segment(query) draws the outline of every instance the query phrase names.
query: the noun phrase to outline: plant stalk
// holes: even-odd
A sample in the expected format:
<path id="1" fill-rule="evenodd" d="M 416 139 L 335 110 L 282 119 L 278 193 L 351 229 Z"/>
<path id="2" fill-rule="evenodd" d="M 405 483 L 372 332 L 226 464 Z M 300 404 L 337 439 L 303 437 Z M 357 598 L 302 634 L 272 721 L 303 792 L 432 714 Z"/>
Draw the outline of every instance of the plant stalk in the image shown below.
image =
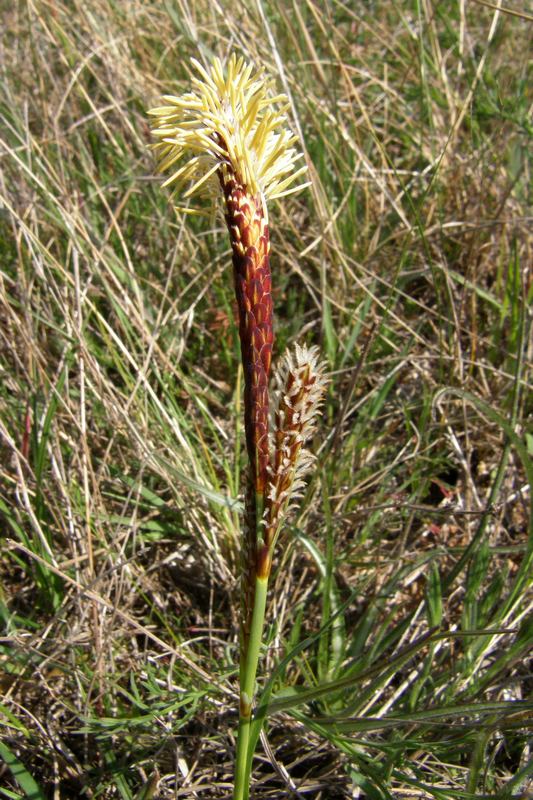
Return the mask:
<path id="1" fill-rule="evenodd" d="M 249 795 L 250 771 L 249 747 L 252 716 L 252 708 L 255 691 L 255 685 L 257 669 L 264 625 L 268 580 L 268 576 L 257 575 L 255 583 L 254 603 L 247 649 L 241 677 L 240 696 L 240 710 L 234 788 L 234 800 L 247 800 Z"/>

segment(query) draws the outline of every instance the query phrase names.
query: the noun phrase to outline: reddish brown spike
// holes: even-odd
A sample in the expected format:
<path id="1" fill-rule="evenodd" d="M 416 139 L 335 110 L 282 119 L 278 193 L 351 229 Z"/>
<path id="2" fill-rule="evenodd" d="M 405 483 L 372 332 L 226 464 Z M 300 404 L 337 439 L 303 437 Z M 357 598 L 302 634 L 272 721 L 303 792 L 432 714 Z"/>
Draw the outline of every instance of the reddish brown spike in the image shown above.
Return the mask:
<path id="1" fill-rule="evenodd" d="M 245 425 L 247 449 L 256 493 L 263 495 L 266 487 L 268 460 L 268 421 L 269 415 L 268 388 L 273 340 L 273 314 L 269 257 L 269 233 L 261 199 L 247 196 L 245 187 L 227 170 L 221 180 L 226 203 L 226 219 L 232 245 L 236 295 L 239 312 L 239 329 L 245 384 Z"/>
<path id="2" fill-rule="evenodd" d="M 245 501 L 245 513 L 241 563 L 242 577 L 242 638 L 241 659 L 246 657 L 254 599 L 255 581 L 258 564 L 258 529 L 261 524 L 268 478 L 269 450 L 269 383 L 273 342 L 273 311 L 269 257 L 269 230 L 261 197 L 250 197 L 241 181 L 227 168 L 219 172 L 226 205 L 226 220 L 232 246 L 236 297 L 239 315 L 239 331 L 244 377 L 244 410 L 246 443 L 250 469 Z"/>

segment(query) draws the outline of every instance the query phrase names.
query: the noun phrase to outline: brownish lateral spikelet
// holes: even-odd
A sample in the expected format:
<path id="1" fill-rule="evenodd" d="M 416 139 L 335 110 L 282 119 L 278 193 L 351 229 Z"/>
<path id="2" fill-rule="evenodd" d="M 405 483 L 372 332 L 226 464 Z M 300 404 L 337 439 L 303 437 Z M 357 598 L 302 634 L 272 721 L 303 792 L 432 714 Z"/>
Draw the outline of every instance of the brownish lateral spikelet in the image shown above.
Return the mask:
<path id="1" fill-rule="evenodd" d="M 272 549 L 283 521 L 292 502 L 304 484 L 302 479 L 313 463 L 313 456 L 303 447 L 314 431 L 317 413 L 322 402 L 326 386 L 322 365 L 318 361 L 318 349 L 296 346 L 294 354 L 286 353 L 276 373 L 277 388 L 271 449 L 272 457 L 269 466 L 269 487 L 266 500 L 264 540 L 265 557 L 259 565 L 259 574 L 268 574 Z"/>

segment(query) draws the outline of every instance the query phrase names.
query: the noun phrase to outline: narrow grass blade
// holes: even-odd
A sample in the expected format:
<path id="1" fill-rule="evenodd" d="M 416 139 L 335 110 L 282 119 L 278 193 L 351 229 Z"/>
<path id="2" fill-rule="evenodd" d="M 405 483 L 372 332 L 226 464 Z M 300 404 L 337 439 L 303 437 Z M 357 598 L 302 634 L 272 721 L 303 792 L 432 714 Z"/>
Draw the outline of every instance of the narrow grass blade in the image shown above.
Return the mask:
<path id="1" fill-rule="evenodd" d="M 46 800 L 46 796 L 25 766 L 10 749 L 6 744 L 0 742 L 0 756 L 6 764 L 17 783 L 24 792 L 26 797 L 30 800 Z"/>

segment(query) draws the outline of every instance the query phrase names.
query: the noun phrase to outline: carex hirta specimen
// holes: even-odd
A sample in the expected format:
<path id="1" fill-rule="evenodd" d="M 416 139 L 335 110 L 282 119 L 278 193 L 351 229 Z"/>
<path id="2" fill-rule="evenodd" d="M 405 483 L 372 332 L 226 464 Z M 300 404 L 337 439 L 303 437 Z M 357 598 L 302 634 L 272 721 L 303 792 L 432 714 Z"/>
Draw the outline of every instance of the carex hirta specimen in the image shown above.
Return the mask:
<path id="1" fill-rule="evenodd" d="M 289 508 L 302 483 L 302 478 L 313 459 L 303 446 L 314 428 L 314 421 L 323 393 L 325 383 L 315 348 L 297 347 L 294 355 L 285 355 L 277 376 L 274 402 L 270 403 L 270 375 L 274 338 L 269 226 L 267 201 L 283 197 L 304 187 L 300 181 L 306 171 L 286 123 L 287 97 L 269 94 L 267 85 L 242 58 L 230 57 L 226 70 L 218 58 L 207 69 L 193 59 L 197 74 L 192 78 L 192 90 L 180 96 L 163 96 L 163 105 L 153 109 L 155 148 L 160 172 L 171 173 L 164 183 L 185 198 L 199 198 L 199 207 L 177 207 L 178 212 L 203 214 L 213 205 L 201 201 L 221 195 L 232 249 L 244 382 L 245 435 L 249 466 L 245 496 L 245 507 L 241 554 L 240 715 L 234 793 L 235 800 L 248 797 L 251 755 L 250 729 L 255 682 L 265 613 L 266 593 L 274 546 Z"/>

